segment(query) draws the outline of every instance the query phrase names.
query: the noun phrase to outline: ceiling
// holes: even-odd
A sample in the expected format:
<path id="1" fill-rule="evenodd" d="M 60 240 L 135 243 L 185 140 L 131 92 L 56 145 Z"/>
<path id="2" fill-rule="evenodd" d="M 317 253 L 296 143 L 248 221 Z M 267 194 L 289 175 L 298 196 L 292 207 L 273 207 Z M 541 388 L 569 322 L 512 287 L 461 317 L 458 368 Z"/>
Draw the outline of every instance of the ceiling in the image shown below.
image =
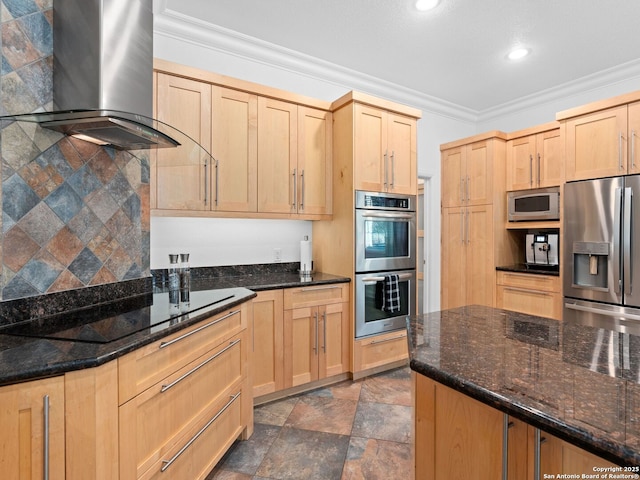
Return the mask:
<path id="1" fill-rule="evenodd" d="M 413 6 L 415 0 L 163 0 L 167 9 L 282 47 L 348 68 L 413 90 L 479 112 L 631 62 L 640 65 L 640 0 L 444 0 L 431 12 L 418 12 Z M 515 62 L 505 59 L 509 50 L 518 44 L 532 50 L 530 57 Z"/>

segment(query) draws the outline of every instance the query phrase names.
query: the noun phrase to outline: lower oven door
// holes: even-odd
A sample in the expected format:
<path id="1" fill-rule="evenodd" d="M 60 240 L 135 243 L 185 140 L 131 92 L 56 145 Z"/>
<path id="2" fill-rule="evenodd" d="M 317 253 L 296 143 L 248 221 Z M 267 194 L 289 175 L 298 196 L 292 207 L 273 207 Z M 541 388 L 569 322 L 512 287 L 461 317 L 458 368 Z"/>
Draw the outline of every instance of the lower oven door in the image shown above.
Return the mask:
<path id="1" fill-rule="evenodd" d="M 355 279 L 355 313 L 356 317 L 355 328 L 355 334 L 356 338 L 404 328 L 406 327 L 406 315 L 415 315 L 416 301 L 416 275 L 415 270 L 376 272 L 356 274 Z M 392 312 L 386 311 L 383 306 L 385 275 L 397 274 L 399 278 L 398 286 L 399 310 Z"/>

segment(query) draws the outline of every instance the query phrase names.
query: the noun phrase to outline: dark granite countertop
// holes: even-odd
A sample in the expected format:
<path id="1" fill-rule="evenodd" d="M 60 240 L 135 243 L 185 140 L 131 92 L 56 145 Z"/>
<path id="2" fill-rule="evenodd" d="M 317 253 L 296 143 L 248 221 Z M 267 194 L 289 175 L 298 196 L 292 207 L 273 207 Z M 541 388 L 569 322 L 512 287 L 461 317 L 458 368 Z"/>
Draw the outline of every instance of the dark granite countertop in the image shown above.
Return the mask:
<path id="1" fill-rule="evenodd" d="M 480 306 L 469 306 L 407 318 L 411 368 L 415 371 L 621 466 L 640 466 L 640 333 L 581 325 Z"/>
<path id="2" fill-rule="evenodd" d="M 550 267 L 538 265 L 530 265 L 523 263 L 495 267 L 497 271 L 504 271 L 520 273 L 527 273 L 541 275 L 559 276 L 559 267 Z"/>
<path id="3" fill-rule="evenodd" d="M 151 291 L 79 309 L 33 319 L 12 319 L 11 323 L 0 325 L 0 385 L 4 385 L 62 374 L 69 371 L 95 367 L 223 311 L 247 301 L 256 296 L 255 291 L 282 288 L 350 282 L 349 278 L 317 272 L 310 277 L 302 278 L 295 272 L 228 269 L 219 270 L 194 269 L 191 282 L 190 309 L 179 312 L 170 309 L 168 288 L 161 282 L 156 282 Z"/>

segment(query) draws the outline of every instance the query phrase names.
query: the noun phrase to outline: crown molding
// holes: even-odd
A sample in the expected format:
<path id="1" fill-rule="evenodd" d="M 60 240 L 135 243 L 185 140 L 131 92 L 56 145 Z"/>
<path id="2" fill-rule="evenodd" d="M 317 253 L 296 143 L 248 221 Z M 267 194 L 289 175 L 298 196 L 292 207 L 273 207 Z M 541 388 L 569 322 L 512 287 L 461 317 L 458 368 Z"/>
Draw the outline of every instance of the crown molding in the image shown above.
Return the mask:
<path id="1" fill-rule="evenodd" d="M 329 83 L 350 90 L 357 90 L 415 107 L 422 110 L 458 120 L 476 124 L 478 112 L 432 96 L 329 62 L 209 23 L 165 8 L 159 3 L 158 10 L 154 15 L 154 34 L 193 44 L 203 48 L 209 49 Z"/>

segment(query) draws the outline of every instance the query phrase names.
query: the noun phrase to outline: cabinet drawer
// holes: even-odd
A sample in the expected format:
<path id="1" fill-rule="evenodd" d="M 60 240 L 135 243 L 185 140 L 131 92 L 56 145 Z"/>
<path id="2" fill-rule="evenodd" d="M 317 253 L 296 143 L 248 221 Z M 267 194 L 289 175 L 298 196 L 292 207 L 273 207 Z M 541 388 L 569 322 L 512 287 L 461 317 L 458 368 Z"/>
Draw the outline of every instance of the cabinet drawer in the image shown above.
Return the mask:
<path id="1" fill-rule="evenodd" d="M 510 287 L 498 285 L 496 292 L 496 306 L 503 309 L 550 318 L 560 319 L 562 312 L 562 295 L 558 292 L 549 292 Z"/>
<path id="2" fill-rule="evenodd" d="M 408 358 L 407 334 L 405 330 L 379 335 L 361 340 L 355 341 L 354 362 L 354 370 L 357 372 L 388 364 L 397 361 L 403 360 Z"/>
<path id="3" fill-rule="evenodd" d="M 497 284 L 512 287 L 537 290 L 549 292 L 560 292 L 560 277 L 558 276 L 532 274 L 500 271 L 497 271 Z"/>
<path id="4" fill-rule="evenodd" d="M 243 341 L 241 336 L 232 339 L 195 360 L 153 386 L 120 407 L 119 411 L 120 423 L 120 440 L 121 478 L 137 478 L 146 471 L 160 458 L 166 458 L 180 437 L 197 425 L 202 425 L 202 419 L 224 398 L 229 394 L 240 389 L 243 376 Z"/>
<path id="5" fill-rule="evenodd" d="M 246 325 L 245 305 L 224 312 L 197 324 L 137 350 L 118 359 L 119 377 L 119 404 L 122 404 L 174 372 L 189 362 L 202 355 L 216 345 L 243 330 Z"/>
<path id="6" fill-rule="evenodd" d="M 185 433 L 174 446 L 154 462 L 153 466 L 141 476 L 140 480 L 180 479 L 203 480 L 240 434 L 242 430 L 242 415 L 240 389 L 238 388 L 229 395 L 224 397 L 212 410 L 208 411 L 199 425 Z"/>
<path id="7" fill-rule="evenodd" d="M 288 310 L 296 308 L 330 304 L 331 303 L 340 303 L 348 301 L 349 295 L 348 284 L 333 284 L 329 285 L 325 285 L 304 287 L 288 289 L 284 290 L 284 309 Z"/>

